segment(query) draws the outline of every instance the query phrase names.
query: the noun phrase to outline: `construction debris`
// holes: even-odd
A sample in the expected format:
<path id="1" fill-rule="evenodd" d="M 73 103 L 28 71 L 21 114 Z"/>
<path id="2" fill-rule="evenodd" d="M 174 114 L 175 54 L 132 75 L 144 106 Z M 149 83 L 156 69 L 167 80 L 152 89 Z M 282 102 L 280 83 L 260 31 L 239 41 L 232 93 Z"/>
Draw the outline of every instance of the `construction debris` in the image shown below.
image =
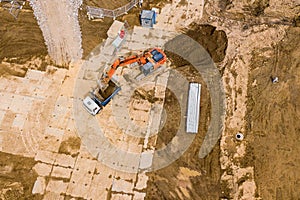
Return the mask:
<path id="1" fill-rule="evenodd" d="M 241 133 L 237 133 L 236 135 L 236 139 L 240 141 L 242 141 L 244 139 L 244 135 Z"/>
<path id="2" fill-rule="evenodd" d="M 271 80 L 272 78 L 272 83 L 278 83 L 279 82 L 279 78 L 277 77 L 272 77 Z"/>
<path id="3" fill-rule="evenodd" d="M 2 2 L 9 2 L 7 3 L 2 6 L 3 8 L 9 10 L 9 13 L 17 19 L 18 15 L 20 11 L 23 7 L 25 5 L 25 1 L 11 0 L 0 0 L 0 4 Z"/>

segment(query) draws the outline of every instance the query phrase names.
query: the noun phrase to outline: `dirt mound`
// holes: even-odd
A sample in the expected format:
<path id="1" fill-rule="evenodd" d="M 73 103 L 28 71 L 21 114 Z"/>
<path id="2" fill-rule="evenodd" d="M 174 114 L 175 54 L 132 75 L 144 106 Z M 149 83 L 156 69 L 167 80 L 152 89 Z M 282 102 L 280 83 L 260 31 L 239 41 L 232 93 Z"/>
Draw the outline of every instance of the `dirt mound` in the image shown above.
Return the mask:
<path id="1" fill-rule="evenodd" d="M 249 99 L 247 103 L 247 120 L 248 124 L 247 129 L 248 140 L 250 141 L 248 151 L 253 156 L 247 156 L 243 162 L 247 165 L 254 165 L 255 171 L 255 179 L 257 186 L 259 196 L 263 199 L 298 199 L 300 195 L 300 182 L 299 184 L 300 176 L 299 170 L 300 164 L 299 156 L 300 152 L 299 141 L 300 125 L 299 121 L 300 117 L 300 82 L 298 77 L 300 76 L 300 50 L 299 46 L 300 36 L 300 28 L 288 28 L 286 37 L 270 52 L 270 49 L 264 49 L 255 53 L 251 64 L 251 68 L 248 93 Z M 274 85 L 271 81 L 271 77 L 279 77 L 279 82 Z M 265 57 L 264 51 L 269 51 Z"/>
<path id="2" fill-rule="evenodd" d="M 42 199 L 42 197 L 38 195 L 32 195 L 31 192 L 35 181 L 38 175 L 31 169 L 36 163 L 33 158 L 28 158 L 10 154 L 1 152 L 0 153 L 0 199 L 18 200 L 21 199 Z"/>
<path id="3" fill-rule="evenodd" d="M 215 63 L 220 62 L 224 60 L 226 53 L 226 52 L 228 41 L 227 37 L 225 32 L 221 30 L 216 30 L 216 27 L 215 27 L 211 25 L 205 25 L 193 24 L 189 30 L 186 30 L 185 34 L 186 34 L 195 40 L 201 45 L 205 48 L 212 58 Z"/>
<path id="4" fill-rule="evenodd" d="M 0 64 L 0 77 L 4 76 L 8 76 L 10 75 L 14 76 L 23 77 L 25 76 L 28 69 L 23 67 L 19 68 L 9 66 L 11 65 L 4 64 Z"/>

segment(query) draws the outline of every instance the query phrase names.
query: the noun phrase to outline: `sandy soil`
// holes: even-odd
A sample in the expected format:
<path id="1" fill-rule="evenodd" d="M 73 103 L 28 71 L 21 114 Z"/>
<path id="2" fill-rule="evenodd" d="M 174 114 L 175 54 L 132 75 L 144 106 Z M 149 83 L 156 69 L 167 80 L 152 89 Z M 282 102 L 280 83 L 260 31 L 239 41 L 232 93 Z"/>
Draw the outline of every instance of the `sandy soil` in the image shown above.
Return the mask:
<path id="1" fill-rule="evenodd" d="M 80 28 L 78 20 L 78 10 L 81 4 L 80 0 L 68 1 L 56 1 L 44 2 L 32 0 L 30 5 L 31 5 L 40 28 L 42 30 L 44 39 L 47 46 L 48 53 L 53 61 L 58 65 L 66 66 L 70 63 L 76 62 L 82 58 L 82 41 Z"/>
<path id="2" fill-rule="evenodd" d="M 249 141 L 245 165 L 253 165 L 255 170 L 255 179 L 258 189 L 258 195 L 263 199 L 296 199 L 300 197 L 300 185 L 299 181 L 300 175 L 299 170 L 300 164 L 299 155 L 300 151 L 299 142 L 300 125 L 299 121 L 300 117 L 300 82 L 298 77 L 300 76 L 300 50 L 299 46 L 300 36 L 300 27 L 287 29 L 285 37 L 272 49 L 258 50 L 252 60 L 248 87 L 249 89 L 248 94 L 249 98 L 247 106 L 247 135 L 249 135 Z M 270 76 L 278 76 L 280 80 L 278 84 L 272 84 L 270 80 Z"/>
<path id="3" fill-rule="evenodd" d="M 298 159 L 300 151 L 299 144 L 300 95 L 299 91 L 300 83 L 298 79 L 300 75 L 299 62 L 299 27 L 292 27 L 299 24 L 299 2 L 286 0 L 280 2 L 276 0 L 254 1 L 234 1 L 215 0 L 206 4 L 205 12 L 202 20 L 196 23 L 213 24 L 202 26 L 193 25 L 192 30 L 184 30 L 191 36 L 198 41 L 207 49 L 219 68 L 223 76 L 227 94 L 227 110 L 226 127 L 220 143 L 206 159 L 199 160 L 197 155 L 207 127 L 210 113 L 209 92 L 203 87 L 201 105 L 201 120 L 199 132 L 193 144 L 184 155 L 169 167 L 148 174 L 149 178 L 146 199 L 217 199 L 221 198 L 232 199 L 299 199 L 300 160 Z M 0 75 L 24 76 L 28 67 L 43 70 L 45 65 L 51 62 L 44 58 L 47 54 L 42 34 L 34 18 L 32 11 L 28 8 L 20 13 L 19 17 L 16 21 L 7 11 L 0 10 L 0 68 Z M 35 162 L 31 159 L 0 153 L 1 165 L 0 195 L 14 195 L 9 199 L 33 198 L 30 193 L 36 176 L 31 169 Z M 112 23 L 112 19 L 105 19 L 100 22 L 88 21 L 84 9 L 78 13 L 82 34 L 84 58 L 106 37 L 106 31 Z M 167 91 L 165 106 L 169 117 L 165 127 L 158 135 L 157 148 L 164 145 L 172 138 L 178 124 L 178 105 L 171 92 Z M 200 75 L 195 73 L 191 66 L 176 56 L 168 55 L 183 74 L 192 79 L 205 85 Z M 81 143 L 77 138 L 71 138 L 60 145 L 59 152 L 75 156 L 78 152 Z M 89 5 L 99 6 L 113 9 L 127 3 L 127 0 L 117 1 L 92 1 L 84 2 Z M 133 24 L 138 24 L 138 18 L 139 8 L 135 8 L 127 15 L 119 18 Z M 152 5 L 162 8 L 166 1 L 150 1 L 145 1 L 145 9 Z M 240 143 L 233 138 L 238 131 L 242 131 L 246 138 Z M 270 76 L 279 76 L 279 83 L 271 84 Z"/>
<path id="4" fill-rule="evenodd" d="M 297 94 L 293 92 L 299 87 L 295 77 L 299 72 L 299 56 L 295 52 L 299 51 L 296 43 L 299 28 L 291 28 L 297 25 L 297 18 L 299 14 L 299 3 L 287 1 L 277 2 L 278 1 L 255 1 L 251 3 L 244 1 L 214 1 L 206 5 L 207 20 L 218 27 L 217 29 L 224 29 L 228 37 L 228 45 L 227 54 L 224 61 L 219 65 L 222 70 L 227 97 L 227 110 L 226 127 L 221 140 L 221 153 L 220 160 L 223 173 L 221 179 L 221 197 L 236 199 L 296 199 L 300 196 L 296 188 L 299 188 L 299 175 L 294 167 L 299 167 L 299 160 L 295 159 L 299 153 L 299 149 L 296 144 L 299 140 L 296 133 L 300 131 L 296 121 L 299 117 L 299 110 L 296 102 Z M 281 76 L 283 80 L 277 85 L 271 83 L 271 76 Z M 246 138 L 241 142 L 234 139 L 237 132 L 243 132 Z"/>

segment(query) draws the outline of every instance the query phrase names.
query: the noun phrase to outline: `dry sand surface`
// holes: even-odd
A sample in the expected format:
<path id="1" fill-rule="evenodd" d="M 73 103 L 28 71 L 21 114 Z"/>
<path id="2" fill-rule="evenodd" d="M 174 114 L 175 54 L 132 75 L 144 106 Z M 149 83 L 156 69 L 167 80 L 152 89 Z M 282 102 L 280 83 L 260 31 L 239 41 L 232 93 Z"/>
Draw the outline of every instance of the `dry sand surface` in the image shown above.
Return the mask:
<path id="1" fill-rule="evenodd" d="M 299 176 L 296 169 L 299 165 L 299 160 L 295 159 L 299 153 L 299 139 L 296 133 L 299 133 L 299 125 L 294 120 L 299 119 L 299 108 L 296 100 L 289 103 L 289 99 L 297 99 L 297 93 L 290 92 L 299 88 L 296 77 L 299 72 L 299 57 L 293 52 L 298 52 L 297 35 L 299 35 L 298 21 L 299 17 L 299 2 L 257 1 L 252 3 L 235 1 L 228 1 L 222 2 L 214 1 L 206 5 L 208 15 L 208 21 L 226 32 L 228 37 L 228 47 L 225 60 L 220 64 L 220 68 L 223 72 L 224 82 L 227 95 L 227 117 L 225 131 L 221 139 L 221 167 L 224 171 L 221 178 L 222 188 L 221 198 L 244 199 L 297 199 L 299 195 Z M 239 132 L 243 133 L 246 138 L 241 142 L 235 141 L 235 134 Z M 271 77 L 283 76 L 278 85 L 271 83 Z M 293 86 L 288 86 L 292 82 Z M 290 156 L 291 160 L 287 161 Z"/>
<path id="2" fill-rule="evenodd" d="M 210 95 L 202 78 L 191 65 L 179 57 L 167 52 L 171 62 L 188 80 L 202 83 L 201 111 L 199 131 L 193 143 L 184 155 L 169 166 L 160 170 L 146 174 L 148 178 L 147 188 L 137 192 L 146 192 L 146 199 L 243 199 L 264 199 L 292 200 L 300 198 L 299 149 L 300 117 L 300 68 L 299 51 L 300 31 L 299 24 L 300 2 L 287 0 L 282 1 L 274 0 L 255 1 L 221 0 L 205 1 L 205 8 L 203 13 L 193 10 L 192 1 L 172 1 L 144 0 L 144 8 L 156 7 L 163 8 L 165 19 L 161 19 L 159 26 L 171 29 L 179 29 L 198 41 L 211 55 L 222 75 L 226 93 L 226 115 L 225 128 L 220 141 L 206 158 L 198 159 L 198 153 L 209 123 L 210 115 Z M 68 70 L 50 66 L 46 71 L 46 66 L 54 64 L 49 58 L 43 35 L 28 4 L 16 20 L 5 10 L 0 8 L 0 57 L 1 97 L 12 98 L 12 94 L 17 94 L 14 101 L 19 105 L 21 101 L 30 100 L 34 101 L 30 110 L 21 106 L 12 109 L 6 107 L 10 102 L 1 102 L 0 117 L 0 138 L 1 144 L 0 163 L 0 199 L 58 199 L 63 195 L 63 199 L 71 199 L 75 193 L 85 192 L 86 197 L 103 195 L 102 199 L 129 198 L 125 194 L 113 191 L 110 181 L 122 182 L 125 186 L 132 184 L 135 177 L 112 170 L 96 163 L 81 145 L 81 141 L 76 133 L 71 115 L 71 108 L 73 83 L 78 71 L 78 64 Z M 89 54 L 106 36 L 106 32 L 114 20 L 108 19 L 88 21 L 84 9 L 79 11 L 79 23 L 82 35 L 83 58 L 87 60 Z M 180 109 L 173 93 L 167 89 L 164 107 L 168 116 L 164 128 L 159 132 L 156 147 L 160 148 L 172 139 L 178 127 Z M 83 5 L 90 5 L 114 9 L 129 2 L 127 0 L 117 1 L 91 1 L 84 1 Z M 138 24 L 139 8 L 134 8 L 129 14 L 118 18 L 121 20 L 127 20 L 131 26 Z M 89 190 L 79 191 L 77 181 L 83 173 L 94 186 Z M 47 184 L 47 194 L 31 194 L 36 179 L 42 184 Z M 52 126 L 49 130 L 53 131 L 57 125 L 59 132 L 43 135 L 47 124 Z M 234 136 L 238 132 L 244 133 L 244 141 L 237 141 Z M 75 178 L 70 178 L 71 169 L 75 171 L 76 167 L 80 169 Z M 279 76 L 279 82 L 274 84 L 270 81 L 273 76 Z M 95 189 L 100 186 L 105 191 L 102 195 Z M 190 18 L 193 12 L 197 12 L 196 21 Z M 66 51 L 78 52 L 78 44 L 75 51 L 69 46 Z M 22 130 L 18 128 L 26 121 L 26 129 Z M 37 114 L 33 110 L 43 107 Z M 27 69 L 38 69 L 37 73 Z M 62 195 L 56 194 L 55 190 L 60 191 Z M 177 23 L 181 18 L 185 23 Z M 41 74 L 42 79 L 34 76 Z M 66 182 L 71 184 L 66 189 Z M 187 27 L 190 21 L 194 23 Z M 69 114 L 62 115 L 63 111 Z"/>
<path id="3" fill-rule="evenodd" d="M 300 37 L 300 27 L 295 28 L 288 28 L 284 37 L 274 48 L 257 52 L 259 55 L 252 59 L 248 86 L 249 90 L 248 94 L 249 98 L 247 106 L 247 134 L 249 138 L 249 145 L 247 145 L 247 157 L 245 165 L 254 165 L 255 173 L 255 179 L 258 189 L 258 194 L 264 199 L 297 199 L 300 195 L 299 169 L 300 165 L 299 155 L 300 149 L 299 145 L 300 141 L 299 137 L 300 129 L 299 116 L 300 118 L 300 84 L 299 80 L 300 72 L 300 50 L 299 45 Z M 269 83 L 270 75 L 280 77 L 280 82 L 276 84 Z"/>
<path id="4" fill-rule="evenodd" d="M 72 62 L 76 62 L 77 60 L 81 59 L 82 55 L 81 38 L 81 33 L 79 24 L 78 19 L 78 10 L 81 5 L 82 1 L 81 0 L 67 1 L 63 0 L 57 1 L 41 1 L 31 0 L 30 3 L 34 11 L 34 14 L 41 29 L 42 30 L 44 39 L 47 46 L 48 53 L 54 62 L 58 65 L 65 66 Z"/>

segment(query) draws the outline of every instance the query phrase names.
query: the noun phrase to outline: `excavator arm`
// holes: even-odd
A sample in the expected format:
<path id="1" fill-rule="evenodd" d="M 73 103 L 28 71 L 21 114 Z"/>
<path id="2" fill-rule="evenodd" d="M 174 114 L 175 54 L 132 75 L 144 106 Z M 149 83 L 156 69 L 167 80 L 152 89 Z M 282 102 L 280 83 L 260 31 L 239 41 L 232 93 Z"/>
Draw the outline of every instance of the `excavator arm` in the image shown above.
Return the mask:
<path id="1" fill-rule="evenodd" d="M 120 58 L 117 59 L 112 65 L 110 69 L 107 73 L 107 76 L 111 79 L 113 75 L 119 66 L 120 67 L 124 66 L 137 62 L 139 62 L 139 57 L 136 55 L 132 56 L 131 56 L 124 59 Z"/>
<path id="2" fill-rule="evenodd" d="M 115 61 L 111 66 L 108 72 L 104 73 L 100 81 L 101 83 L 101 90 L 105 90 L 108 84 L 115 72 L 119 67 L 121 67 L 137 62 L 139 66 L 143 66 L 146 64 L 151 65 L 151 69 L 154 70 L 166 62 L 166 56 L 164 52 L 160 49 L 159 48 L 155 48 L 140 55 L 134 55 L 124 58 L 119 58 L 115 60 Z"/>
<path id="3" fill-rule="evenodd" d="M 107 85 L 109 81 L 110 81 L 116 70 L 120 67 L 122 67 L 136 62 L 140 63 L 140 57 L 137 55 L 132 55 L 134 56 L 130 56 L 124 59 L 125 58 L 120 58 L 116 59 L 114 63 L 111 66 L 109 71 L 105 73 L 101 81 L 103 85 Z"/>

